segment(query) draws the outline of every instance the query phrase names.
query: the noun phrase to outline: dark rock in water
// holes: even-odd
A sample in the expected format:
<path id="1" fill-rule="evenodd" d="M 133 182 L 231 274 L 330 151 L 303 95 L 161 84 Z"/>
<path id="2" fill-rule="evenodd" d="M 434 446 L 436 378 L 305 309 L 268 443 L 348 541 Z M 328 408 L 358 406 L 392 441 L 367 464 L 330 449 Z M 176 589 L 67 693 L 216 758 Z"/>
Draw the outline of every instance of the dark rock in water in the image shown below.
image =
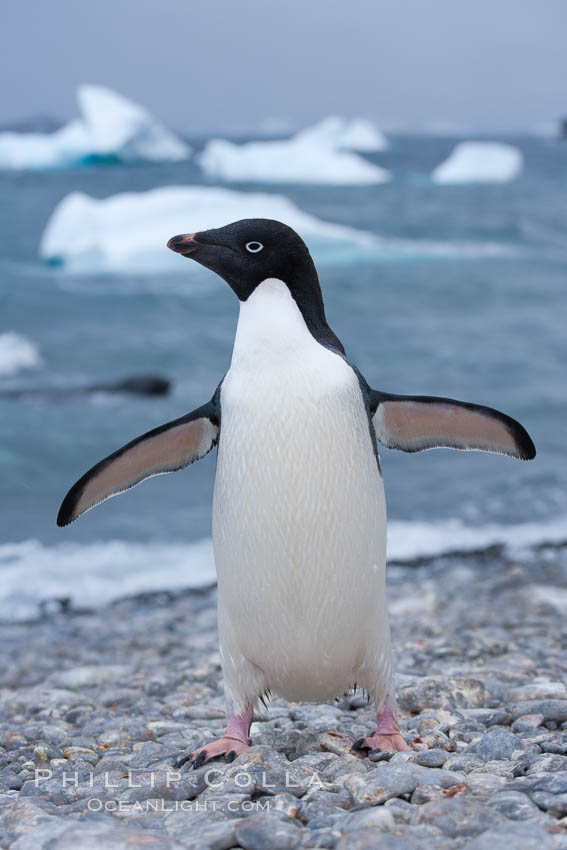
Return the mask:
<path id="1" fill-rule="evenodd" d="M 149 396 L 160 396 L 168 394 L 171 388 L 171 382 L 167 378 L 157 375 L 136 375 L 114 382 L 104 382 L 90 385 L 62 387 L 58 386 L 48 387 L 25 387 L 0 389 L 0 399 L 41 399 L 57 401 L 62 401 L 84 395 L 90 395 L 99 393 L 116 394 L 127 394 Z"/>

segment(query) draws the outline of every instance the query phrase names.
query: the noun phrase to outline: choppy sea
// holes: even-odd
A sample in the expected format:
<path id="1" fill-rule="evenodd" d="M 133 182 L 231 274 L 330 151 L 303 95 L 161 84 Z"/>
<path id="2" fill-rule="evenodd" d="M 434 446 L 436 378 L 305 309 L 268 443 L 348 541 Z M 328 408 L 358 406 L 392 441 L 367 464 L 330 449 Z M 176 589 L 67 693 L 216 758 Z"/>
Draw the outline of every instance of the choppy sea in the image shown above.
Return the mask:
<path id="1" fill-rule="evenodd" d="M 519 419 L 531 433 L 539 453 L 532 464 L 500 456 L 442 450 L 413 455 L 380 450 L 388 502 L 390 559 L 400 561 L 503 544 L 514 547 L 567 540 L 567 143 L 536 137 L 506 139 L 524 152 L 524 169 L 519 179 L 503 184 L 441 186 L 432 184 L 428 173 L 448 155 L 458 138 L 392 136 L 390 150 L 369 157 L 393 172 L 390 183 L 360 188 L 291 186 L 261 188 L 287 195 L 306 213 L 383 236 L 389 248 L 380 255 L 319 256 L 319 270 L 329 321 L 372 386 L 392 392 L 450 396 L 494 406 Z M 161 398 L 97 395 L 66 400 L 0 398 L 0 619 L 32 615 L 41 599 L 70 596 L 77 603 L 95 603 L 138 591 L 203 584 L 214 580 L 210 535 L 210 512 L 215 463 L 214 454 L 180 473 L 155 478 L 95 509 L 65 530 L 54 525 L 58 507 L 69 486 L 95 462 L 144 431 L 184 414 L 208 399 L 229 365 L 238 307 L 234 295 L 206 269 L 156 274 L 75 274 L 40 263 L 38 242 L 55 204 L 75 189 L 97 197 L 170 185 L 200 185 L 207 182 L 193 161 L 172 165 L 87 167 L 42 173 L 0 173 L 0 389 L 99 382 L 137 373 L 160 373 L 174 381 L 171 395 Z M 257 191 L 259 186 L 238 185 L 239 191 Z M 204 140 L 190 140 L 197 150 Z"/>

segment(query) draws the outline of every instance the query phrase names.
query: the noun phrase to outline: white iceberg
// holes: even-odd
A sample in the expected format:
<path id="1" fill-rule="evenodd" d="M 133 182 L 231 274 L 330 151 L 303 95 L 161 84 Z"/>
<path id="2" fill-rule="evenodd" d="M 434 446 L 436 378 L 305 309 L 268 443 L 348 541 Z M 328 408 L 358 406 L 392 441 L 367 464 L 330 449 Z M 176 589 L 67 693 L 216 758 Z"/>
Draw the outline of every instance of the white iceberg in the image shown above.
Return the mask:
<path id="1" fill-rule="evenodd" d="M 328 144 L 335 148 L 364 152 L 377 152 L 385 150 L 389 147 L 387 139 L 376 127 L 373 123 L 365 119 L 347 119 L 336 116 L 330 116 L 317 123 L 297 133 L 295 137 L 295 141 L 307 141 Z"/>
<path id="2" fill-rule="evenodd" d="M 0 375 L 11 375 L 23 369 L 36 367 L 40 365 L 41 359 L 37 348 L 33 342 L 27 338 L 19 334 L 12 332 L 0 333 Z"/>
<path id="3" fill-rule="evenodd" d="M 389 171 L 344 148 L 370 151 L 383 149 L 383 138 L 372 132 L 372 126 L 361 120 L 348 122 L 338 118 L 329 118 L 297 134 L 289 140 L 269 141 L 255 141 L 240 145 L 221 139 L 212 139 L 197 159 L 207 176 L 233 182 L 296 183 L 339 185 L 366 185 L 386 182 L 389 178 Z"/>
<path id="4" fill-rule="evenodd" d="M 40 243 L 40 256 L 44 261 L 63 265 L 72 272 L 152 272 L 161 270 L 188 273 L 198 269 L 197 265 L 186 261 L 165 248 L 167 240 L 176 233 L 206 230 L 243 218 L 262 217 L 280 220 L 297 230 L 305 239 L 317 260 L 341 258 L 369 250 L 375 252 L 376 236 L 349 227 L 323 221 L 301 210 L 289 199 L 281 195 L 237 192 L 229 189 L 199 186 L 187 187 L 172 186 L 139 193 L 124 193 L 100 200 L 78 192 L 67 195 L 56 207 L 47 224 Z"/>
<path id="5" fill-rule="evenodd" d="M 523 166 L 523 157 L 521 152 L 513 146 L 507 144 L 494 142 L 464 142 L 456 145 L 448 158 L 433 170 L 431 177 L 434 182 L 440 184 L 452 184 L 482 182 L 507 182 L 518 176 Z"/>
<path id="6" fill-rule="evenodd" d="M 0 133 L 0 169 L 33 169 L 37 170 L 75 165 L 98 159 L 117 159 L 124 162 L 143 161 L 179 161 L 191 156 L 190 147 L 168 130 L 143 108 L 124 97 L 102 86 L 85 85 L 78 87 L 77 96 L 81 116 L 54 133 Z"/>

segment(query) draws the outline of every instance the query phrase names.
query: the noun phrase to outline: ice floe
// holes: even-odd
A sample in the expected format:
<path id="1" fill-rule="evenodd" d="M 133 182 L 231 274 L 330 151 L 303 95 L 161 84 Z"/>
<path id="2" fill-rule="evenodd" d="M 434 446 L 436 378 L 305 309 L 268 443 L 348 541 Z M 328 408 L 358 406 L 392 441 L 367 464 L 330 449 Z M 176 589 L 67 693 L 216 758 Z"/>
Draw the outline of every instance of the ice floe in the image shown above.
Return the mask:
<path id="1" fill-rule="evenodd" d="M 33 342 L 24 336 L 13 332 L 0 333 L 0 375 L 12 375 L 23 369 L 37 367 L 42 362 L 37 348 Z"/>
<path id="2" fill-rule="evenodd" d="M 389 179 L 388 171 L 358 155 L 352 150 L 373 151 L 384 149 L 385 140 L 371 124 L 360 119 L 352 121 L 331 117 L 298 133 L 290 139 L 275 141 L 254 141 L 239 145 L 223 139 L 214 139 L 208 142 L 204 150 L 197 158 L 207 176 L 228 181 L 242 182 L 327 184 L 334 185 L 364 185 L 382 183 Z"/>
<path id="3" fill-rule="evenodd" d="M 357 250 L 374 247 L 375 239 L 372 235 L 349 227 L 324 221 L 299 209 L 293 202 L 284 196 L 264 193 L 245 193 L 222 188 L 195 186 L 191 187 L 171 186 L 140 193 L 124 193 L 100 200 L 78 192 L 71 193 L 60 202 L 50 217 L 40 242 L 40 257 L 49 262 L 62 264 L 72 271 L 85 272 L 147 272 L 161 269 L 189 273 L 199 267 L 165 249 L 167 240 L 176 233 L 204 230 L 243 218 L 262 217 L 281 220 L 300 232 L 317 258 L 322 250 L 344 251 L 354 246 Z"/>
<path id="4" fill-rule="evenodd" d="M 504 257 L 518 256 L 517 246 L 493 242 L 415 240 L 382 236 L 320 219 L 302 210 L 285 196 L 260 192 L 242 192 L 220 187 L 188 186 L 170 186 L 139 193 L 123 193 L 101 200 L 77 191 L 67 195 L 56 207 L 47 223 L 40 242 L 40 258 L 47 263 L 60 266 L 74 274 L 150 274 L 161 271 L 188 274 L 197 273 L 200 267 L 165 249 L 166 241 L 175 233 L 197 231 L 217 227 L 242 218 L 263 217 L 280 220 L 297 230 L 307 243 L 317 264 L 350 264 L 360 262 L 410 262 L 416 259 L 440 260 L 454 258 Z M 167 291 L 169 284 L 162 281 L 158 284 L 161 291 Z"/>
<path id="5" fill-rule="evenodd" d="M 373 123 L 365 119 L 358 118 L 354 119 L 347 119 L 336 116 L 330 116 L 317 123 L 297 133 L 295 137 L 295 141 L 307 141 L 322 144 L 326 144 L 339 149 L 351 150 L 363 152 L 376 152 L 386 150 L 389 146 L 386 138 Z"/>
<path id="6" fill-rule="evenodd" d="M 185 159 L 192 153 L 190 147 L 168 130 L 142 107 L 103 86 L 83 85 L 76 90 L 81 117 L 72 121 L 54 133 L 0 133 L 0 169 L 44 169 L 64 167 L 96 161 L 117 160 L 126 162 L 139 161 L 177 161 Z"/>
<path id="7" fill-rule="evenodd" d="M 512 145 L 495 142 L 463 142 L 456 145 L 448 158 L 434 169 L 431 176 L 434 182 L 440 184 L 449 184 L 483 182 L 507 182 L 518 176 L 522 169 L 523 163 L 522 153 Z"/>

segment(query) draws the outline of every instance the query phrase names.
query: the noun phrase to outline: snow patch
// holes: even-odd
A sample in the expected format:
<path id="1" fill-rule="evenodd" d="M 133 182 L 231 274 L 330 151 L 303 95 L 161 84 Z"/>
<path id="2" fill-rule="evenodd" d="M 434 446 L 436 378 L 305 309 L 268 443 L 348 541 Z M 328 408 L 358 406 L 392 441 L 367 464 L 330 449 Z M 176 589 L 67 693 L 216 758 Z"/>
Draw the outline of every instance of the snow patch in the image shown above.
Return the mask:
<path id="1" fill-rule="evenodd" d="M 36 367 L 42 362 L 37 348 L 32 341 L 21 335 L 11 332 L 0 334 L 0 375 L 11 375 L 23 369 Z"/>
<path id="2" fill-rule="evenodd" d="M 99 159 L 117 159 L 124 162 L 143 161 L 177 161 L 185 159 L 191 155 L 191 149 L 143 108 L 124 97 L 102 86 L 84 85 L 77 89 L 77 98 L 81 116 L 54 133 L 0 133 L 0 169 L 32 169 L 39 170 L 80 164 Z"/>
<path id="3" fill-rule="evenodd" d="M 518 176 L 522 169 L 523 159 L 521 152 L 516 148 L 507 144 L 492 142 L 464 142 L 456 145 L 449 157 L 432 171 L 432 180 L 439 184 L 452 184 L 482 182 L 507 182 Z"/>

